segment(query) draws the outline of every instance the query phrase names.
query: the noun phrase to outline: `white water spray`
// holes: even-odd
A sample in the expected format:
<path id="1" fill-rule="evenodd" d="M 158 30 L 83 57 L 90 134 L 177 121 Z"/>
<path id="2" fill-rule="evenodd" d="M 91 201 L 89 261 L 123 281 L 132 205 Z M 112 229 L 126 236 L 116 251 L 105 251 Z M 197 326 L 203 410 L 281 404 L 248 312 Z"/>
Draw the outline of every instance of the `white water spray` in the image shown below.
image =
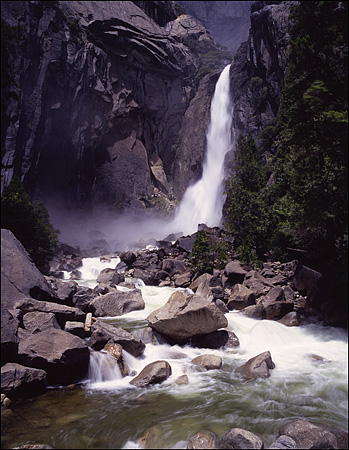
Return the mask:
<path id="1" fill-rule="evenodd" d="M 196 231 L 198 223 L 205 223 L 209 226 L 219 226 L 221 219 L 224 200 L 223 191 L 224 169 L 224 163 L 225 155 L 232 149 L 231 132 L 231 127 L 233 110 L 230 97 L 230 80 L 229 76 L 230 64 L 222 72 L 217 82 L 213 98 L 211 104 L 211 120 L 206 137 L 207 141 L 206 155 L 204 160 L 202 178 L 194 184 L 188 187 L 176 213 L 173 224 L 173 228 L 181 231 L 185 234 L 190 234 Z"/>

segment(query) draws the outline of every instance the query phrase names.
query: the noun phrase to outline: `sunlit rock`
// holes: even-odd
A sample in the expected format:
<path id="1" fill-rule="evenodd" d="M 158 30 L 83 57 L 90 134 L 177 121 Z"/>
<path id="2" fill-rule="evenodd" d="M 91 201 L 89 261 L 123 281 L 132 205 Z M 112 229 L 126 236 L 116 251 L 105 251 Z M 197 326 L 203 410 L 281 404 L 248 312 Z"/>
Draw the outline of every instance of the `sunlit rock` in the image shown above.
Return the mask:
<path id="1" fill-rule="evenodd" d="M 144 387 L 150 384 L 156 384 L 160 383 L 164 381 L 172 374 L 172 370 L 170 364 L 166 361 L 155 361 L 155 362 L 148 364 L 134 379 L 130 381 L 130 385 L 131 384 L 138 387 Z"/>
<path id="2" fill-rule="evenodd" d="M 242 375 L 246 379 L 252 379 L 260 377 L 269 377 L 270 375 L 269 369 L 275 368 L 275 364 L 272 360 L 270 352 L 266 351 L 250 359 L 243 365 L 238 367 L 235 372 Z"/>

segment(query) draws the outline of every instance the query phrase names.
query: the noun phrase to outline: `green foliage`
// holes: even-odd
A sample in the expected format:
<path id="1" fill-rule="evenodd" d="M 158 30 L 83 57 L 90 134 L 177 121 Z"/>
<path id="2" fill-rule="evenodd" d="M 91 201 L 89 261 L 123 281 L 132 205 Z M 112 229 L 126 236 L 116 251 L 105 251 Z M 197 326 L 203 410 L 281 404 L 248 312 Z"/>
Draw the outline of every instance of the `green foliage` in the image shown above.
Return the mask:
<path id="1" fill-rule="evenodd" d="M 18 177 L 13 177 L 10 183 L 4 190 L 1 200 L 1 228 L 9 229 L 23 245 L 38 268 L 43 272 L 47 272 L 49 261 L 53 258 L 58 242 L 58 235 L 59 231 L 54 229 L 50 221 L 48 212 L 43 202 L 35 205 L 30 202 L 29 197 Z"/>
<path id="2" fill-rule="evenodd" d="M 205 273 L 213 273 L 213 268 L 222 269 L 225 265 L 228 258 L 227 254 L 228 254 L 229 247 L 228 243 L 214 235 L 204 230 L 197 231 L 193 245 L 191 256 L 191 263 L 194 271 L 200 274 Z"/>
<path id="3" fill-rule="evenodd" d="M 196 85 L 207 74 L 213 71 L 220 69 L 224 61 L 232 61 L 232 56 L 228 49 L 225 47 L 208 40 L 203 40 L 199 41 L 195 39 L 191 38 L 184 41 L 184 43 L 191 51 L 194 55 L 198 57 L 198 71 L 195 78 Z"/>

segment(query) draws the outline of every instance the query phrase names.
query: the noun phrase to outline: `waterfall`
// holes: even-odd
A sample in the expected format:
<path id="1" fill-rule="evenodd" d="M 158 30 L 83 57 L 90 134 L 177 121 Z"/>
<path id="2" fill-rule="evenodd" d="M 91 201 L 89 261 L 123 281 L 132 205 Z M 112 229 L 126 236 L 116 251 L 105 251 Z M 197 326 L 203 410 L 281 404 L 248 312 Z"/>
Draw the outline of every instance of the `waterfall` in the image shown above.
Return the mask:
<path id="1" fill-rule="evenodd" d="M 205 223 L 209 226 L 217 226 L 220 224 L 224 199 L 223 193 L 224 189 L 224 163 L 225 155 L 232 149 L 231 132 L 231 128 L 233 109 L 230 97 L 230 80 L 229 76 L 230 64 L 223 70 L 217 82 L 211 104 L 211 109 L 210 124 L 206 136 L 206 153 L 203 165 L 203 170 L 201 179 L 194 184 L 188 187 L 179 206 L 174 219 L 174 226 L 185 234 L 190 234 L 196 231 L 198 223 Z"/>
<path id="2" fill-rule="evenodd" d="M 111 380 L 118 379 L 122 379 L 122 375 L 118 365 L 116 361 L 109 353 L 103 352 L 92 351 L 90 354 L 90 358 L 88 371 L 87 378 L 90 383 L 98 383 Z"/>

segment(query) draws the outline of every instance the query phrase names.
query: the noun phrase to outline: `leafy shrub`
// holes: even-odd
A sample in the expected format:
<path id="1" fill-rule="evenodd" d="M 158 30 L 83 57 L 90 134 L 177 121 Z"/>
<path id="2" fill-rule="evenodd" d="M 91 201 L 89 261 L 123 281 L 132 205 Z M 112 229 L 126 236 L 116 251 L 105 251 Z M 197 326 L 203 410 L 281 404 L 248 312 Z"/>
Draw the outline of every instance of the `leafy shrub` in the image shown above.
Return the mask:
<path id="1" fill-rule="evenodd" d="M 58 242 L 58 230 L 54 229 L 50 221 L 48 211 L 43 203 L 39 203 L 35 205 L 30 202 L 29 197 L 18 177 L 15 176 L 4 190 L 1 200 L 1 228 L 9 229 L 23 245 L 36 265 L 42 273 L 47 273 L 49 268 L 48 263 L 53 258 Z"/>
<path id="2" fill-rule="evenodd" d="M 228 256 L 228 243 L 216 236 L 204 230 L 197 231 L 193 245 L 191 257 L 191 261 L 194 271 L 200 274 L 205 273 L 213 273 L 213 269 L 221 269 L 225 266 Z"/>

